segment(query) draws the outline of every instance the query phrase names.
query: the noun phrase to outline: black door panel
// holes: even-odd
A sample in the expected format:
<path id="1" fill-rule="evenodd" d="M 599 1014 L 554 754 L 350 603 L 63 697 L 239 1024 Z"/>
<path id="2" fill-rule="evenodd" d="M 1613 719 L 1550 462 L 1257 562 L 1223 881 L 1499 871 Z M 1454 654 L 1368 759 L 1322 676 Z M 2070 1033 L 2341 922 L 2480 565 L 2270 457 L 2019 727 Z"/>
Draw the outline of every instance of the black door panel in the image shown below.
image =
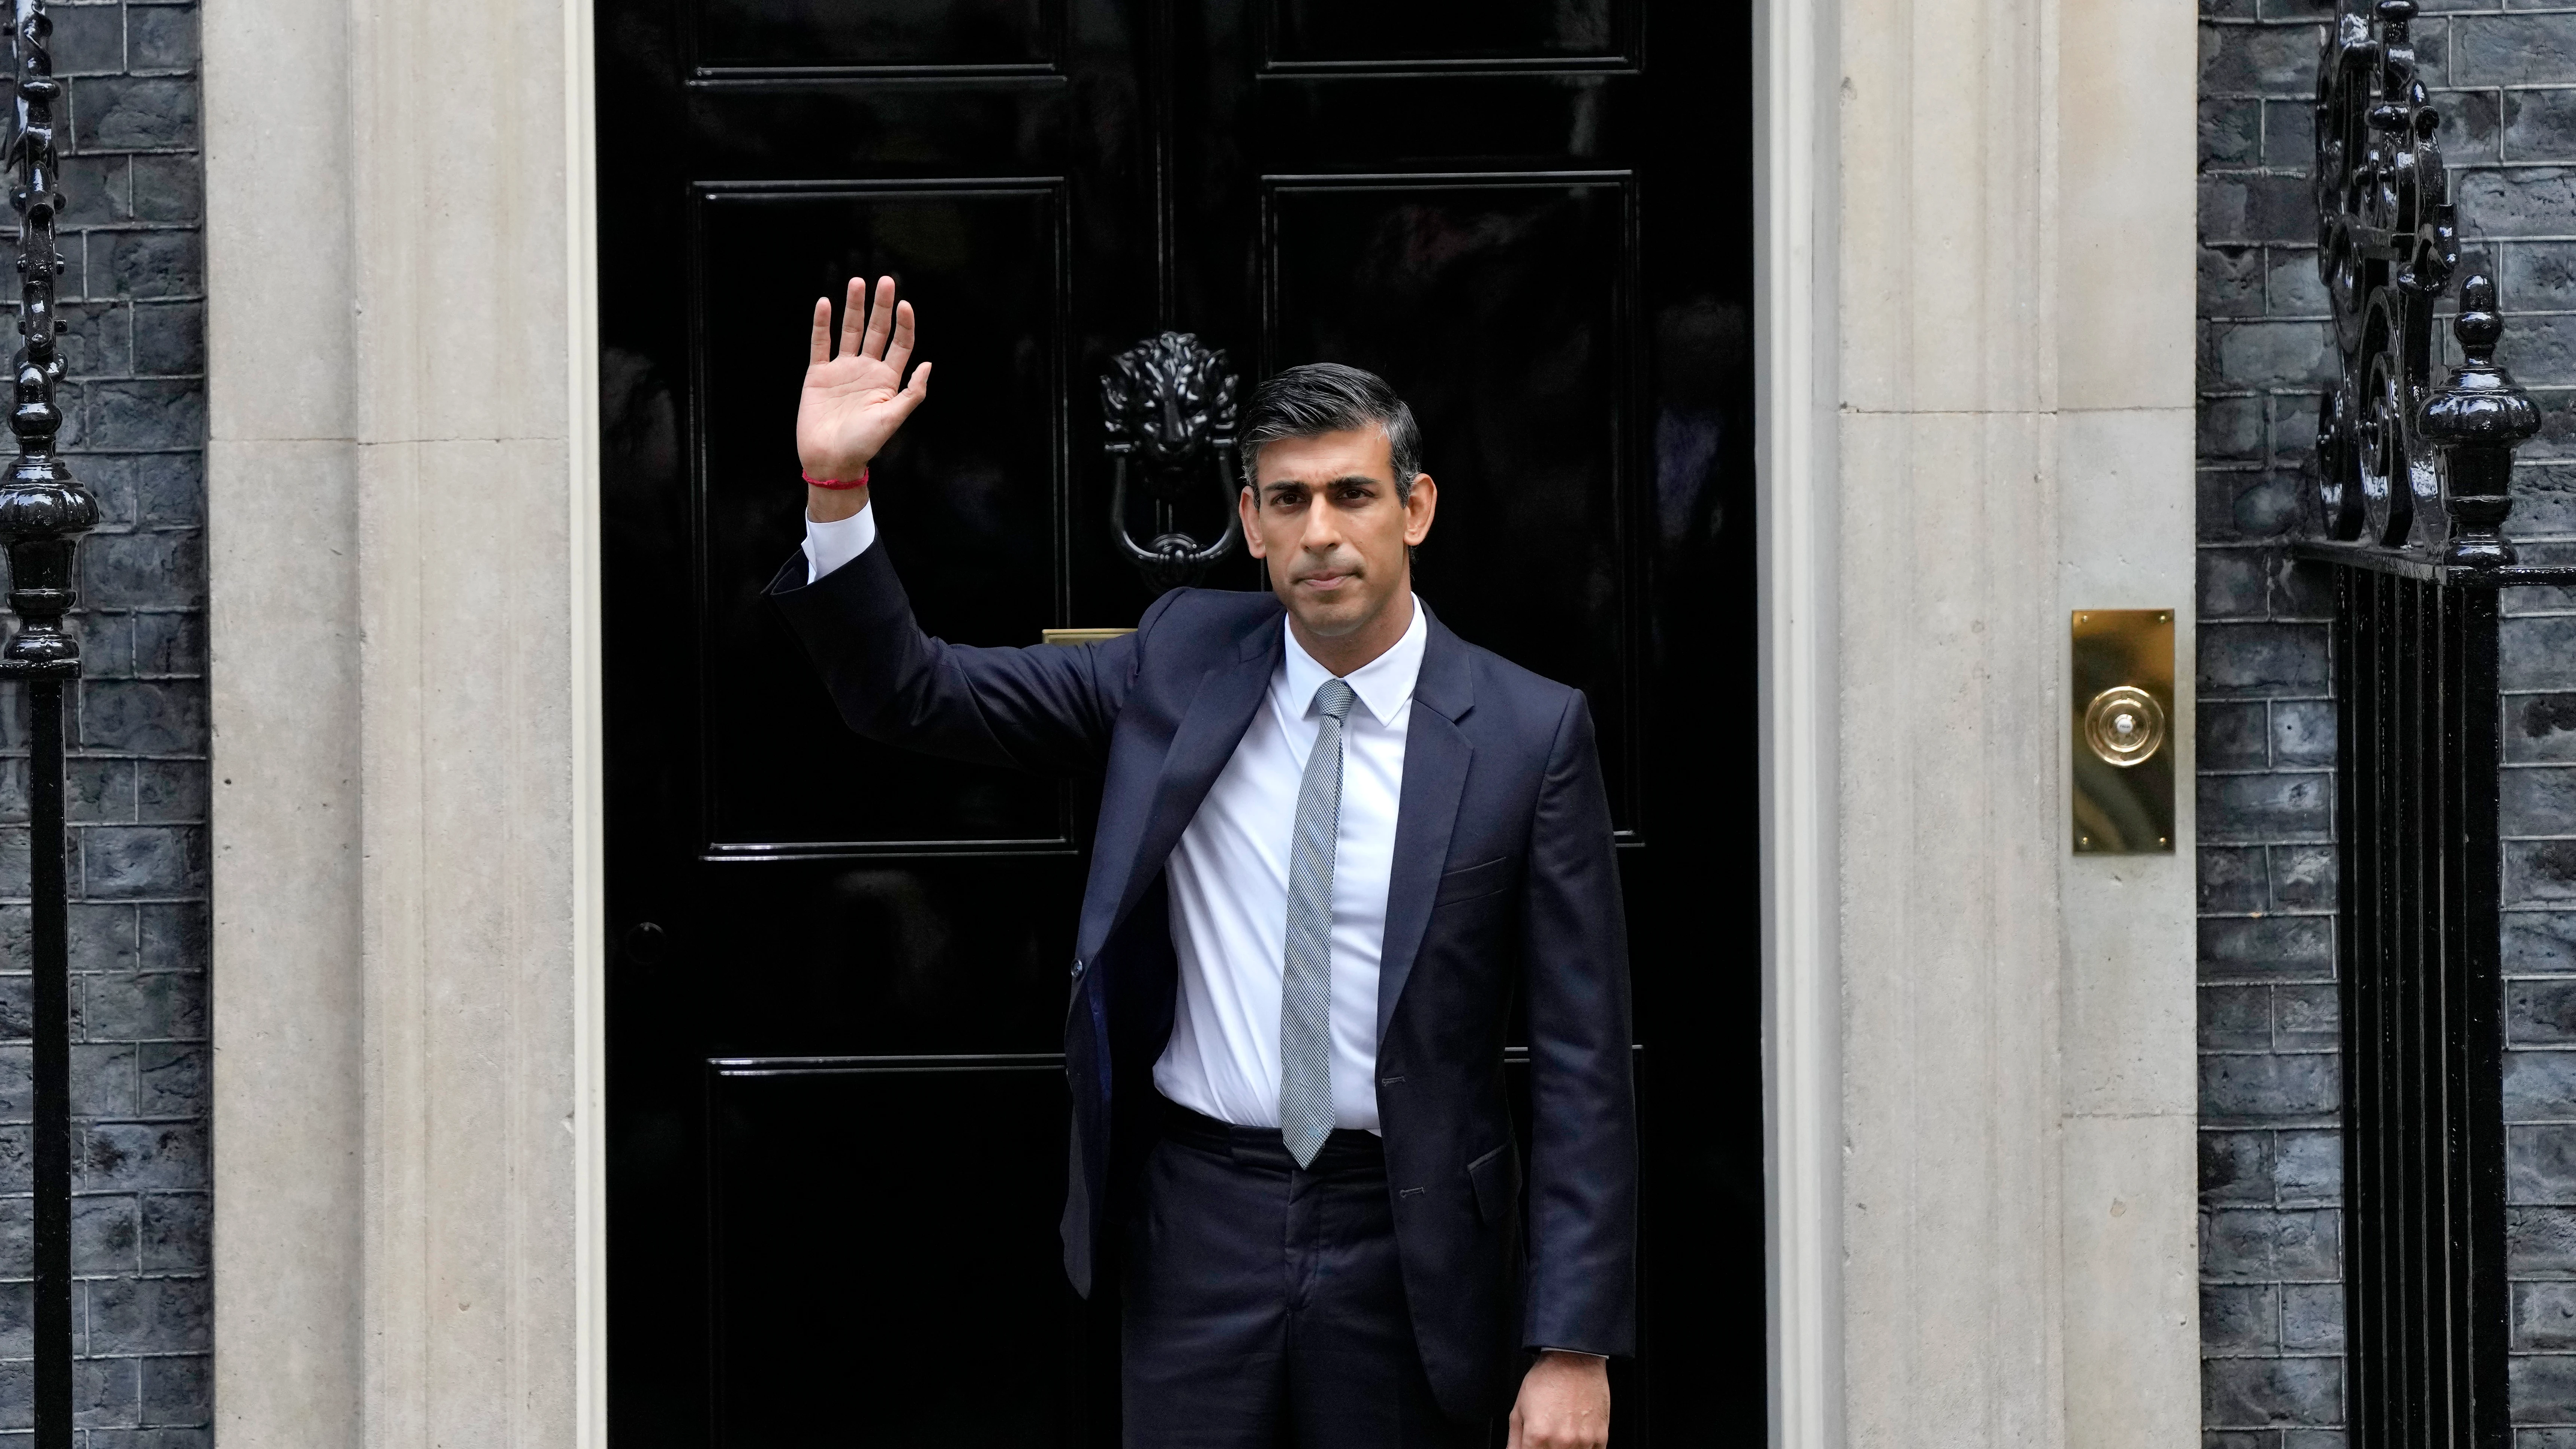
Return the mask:
<path id="1" fill-rule="evenodd" d="M 1113 541 L 1096 380 L 1112 356 L 1164 327 L 1198 333 L 1243 375 L 1324 358 L 1378 369 L 1414 404 L 1443 498 L 1417 588 L 1461 634 L 1589 694 L 1613 794 L 1633 942 L 1645 1159 L 1643 1355 L 1616 1368 L 1616 1443 L 1753 1444 L 1764 1438 L 1751 436 L 1749 7 L 1721 0 L 599 0 L 605 695 L 608 725 L 610 1420 L 619 1445 L 1114 1445 L 1116 1302 L 1073 1300 L 1057 1266 L 1066 1107 L 1056 1051 L 1096 787 L 896 753 L 850 737 L 761 590 L 802 538 L 792 424 L 811 300 L 888 271 L 920 309 L 934 395 L 877 465 L 879 523 L 928 628 L 967 643 L 1032 643 L 1046 626 L 1130 626 L 1154 597 Z M 1206 538 L 1221 524 L 1214 488 L 1177 521 Z M 1262 587 L 1240 554 L 1207 583 Z"/>
<path id="2" fill-rule="evenodd" d="M 1061 1120 L 1069 1101 L 1056 1060 L 835 1061 L 769 1058 L 711 1063 L 709 1074 L 718 1441 L 775 1446 L 853 1443 L 1015 1449 L 1080 1442 L 1082 1307 L 1063 1278 L 1052 1229 L 1062 1205 Z M 970 1150 L 953 1140 L 958 1120 L 980 1124 Z"/>
<path id="3" fill-rule="evenodd" d="M 1064 0 L 813 0 L 682 0 L 682 30 L 701 78 L 751 73 L 797 73 L 1039 70 L 1050 68 L 1059 51 Z"/>
<path id="4" fill-rule="evenodd" d="M 1475 63 L 1556 67 L 1579 61 L 1618 63 L 1627 60 L 1638 5 L 1612 0 L 1262 0 L 1257 9 L 1270 20 L 1265 70 L 1291 66 L 1406 66 Z"/>
<path id="5" fill-rule="evenodd" d="M 799 508 L 778 503 L 799 472 L 791 428 L 812 299 L 841 292 L 848 276 L 896 273 L 943 343 L 934 375 L 943 406 L 925 408 L 885 453 L 876 505 L 924 627 L 949 638 L 1026 642 L 1052 614 L 1061 590 L 1064 439 L 1059 397 L 1066 330 L 1064 192 L 1057 182 L 700 187 L 692 198 L 695 224 L 693 395 L 699 402 L 694 482 L 702 503 L 700 571 L 708 612 L 699 632 L 706 726 L 702 735 L 710 849 L 720 852 L 821 846 L 876 849 L 909 843 L 1064 844 L 1059 788 L 1018 772 L 933 760 L 848 741 L 802 654 L 763 595 L 774 570 L 802 541 Z M 839 743 L 833 751 L 779 748 L 786 741 Z M 993 427 L 994 417 L 1039 420 L 1038 426 Z"/>

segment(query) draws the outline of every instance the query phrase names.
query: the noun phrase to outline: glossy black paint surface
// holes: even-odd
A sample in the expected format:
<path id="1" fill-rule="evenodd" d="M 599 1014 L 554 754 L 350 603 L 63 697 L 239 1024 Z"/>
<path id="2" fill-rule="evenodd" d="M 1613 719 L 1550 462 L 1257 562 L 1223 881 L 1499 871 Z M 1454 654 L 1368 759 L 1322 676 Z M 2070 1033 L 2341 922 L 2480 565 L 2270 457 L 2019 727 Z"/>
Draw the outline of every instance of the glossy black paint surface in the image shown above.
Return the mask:
<path id="1" fill-rule="evenodd" d="M 2331 310 L 2340 363 L 2338 385 L 2321 399 L 2316 450 L 2310 465 L 2312 521 L 2326 539 L 2403 552 L 2450 568 L 2492 569 L 2515 564 L 2515 549 L 2503 538 L 2512 450 L 2540 428 L 2539 409 L 2492 360 L 2501 328 L 2491 279 L 2473 275 L 2462 281 L 2455 331 L 2464 360 L 2436 387 L 2437 307 L 2460 264 L 2460 223 L 2439 144 L 2441 114 L 2429 103 L 2412 34 L 2417 0 L 2342 0 L 2337 27 L 2321 53 L 2313 118 L 2312 200 L 2318 220 L 2317 267 Z"/>
<path id="2" fill-rule="evenodd" d="M 894 271 L 921 310 L 934 396 L 876 466 L 881 525 L 927 628 L 973 643 L 1034 642 L 1041 627 L 1131 625 L 1153 595 L 1112 534 L 1097 378 L 1120 351 L 1169 328 L 1225 349 L 1245 376 L 1320 358 L 1377 368 L 1414 404 L 1443 499 L 1417 588 L 1460 633 L 1590 693 L 1626 850 L 1646 1153 L 1645 1354 L 1616 1372 L 1618 1442 L 1751 1443 L 1764 1427 L 1751 442 L 1749 8 L 1733 3 L 1222 0 L 1200 6 L 1084 0 L 601 0 L 599 16 L 609 812 L 611 1421 L 621 1445 L 774 1444 L 794 1431 L 862 1442 L 923 1440 L 866 1426 L 881 1404 L 919 1405 L 943 1443 L 1114 1444 L 1114 1303 L 1071 1300 L 1054 1256 L 1065 1147 L 1056 1045 L 1093 790 L 898 755 L 849 737 L 758 591 L 802 536 L 791 426 L 808 307 L 853 272 Z M 1180 502 L 1176 526 L 1217 537 L 1214 497 Z M 1261 587 L 1240 551 L 1208 583 Z"/>
<path id="3" fill-rule="evenodd" d="M 2476 581 L 2425 580 L 2352 565 L 2337 569 L 2333 653 L 2338 699 L 2339 908 L 2337 942 L 2342 1001 L 2348 1416 L 2369 1442 L 2499 1449 L 2510 1442 L 2507 1297 L 2499 817 L 2500 719 L 2497 591 Z"/>
<path id="4" fill-rule="evenodd" d="M 686 33 L 701 73 L 773 68 L 954 66 L 1041 67 L 1053 60 L 1064 0 L 870 0 L 866 5 L 840 0 L 699 0 L 687 7 Z"/>
<path id="5" fill-rule="evenodd" d="M 2345 0 L 2319 65 L 2313 195 L 2342 371 L 2320 414 L 2308 533 L 2292 552 L 2333 566 L 2332 685 L 2337 705 L 2338 976 L 2342 1064 L 2346 1416 L 2356 1442 L 2499 1449 L 2512 1442 L 2503 1017 L 2499 589 L 2511 584 L 2576 584 L 2566 561 L 2523 563 L 2506 535 L 2514 448 L 2540 428 L 2539 410 L 2493 357 L 2504 326 L 2490 278 L 2466 276 L 2452 328 L 2460 360 L 2436 386 L 2434 312 L 2458 267 L 2460 231 L 2411 34 L 2415 0 Z"/>
<path id="6" fill-rule="evenodd" d="M 1084 1307 L 1065 1282 L 1051 1228 L 1062 1199 L 1021 1164 L 1061 1155 L 1066 1092 L 1058 1059 L 754 1060 L 709 1068 L 717 1398 L 722 1442 L 756 1444 L 843 1442 L 1007 1447 L 1055 1442 L 1086 1406 L 1081 1357 Z M 846 1417 L 851 1439 L 818 1430 L 818 1420 Z M 971 1124 L 972 1147 L 958 1143 L 961 1124 Z M 902 1313 L 870 1311 L 877 1304 L 904 1304 Z"/>
<path id="7" fill-rule="evenodd" d="M 880 467 L 880 521 L 915 585 L 924 626 L 951 638 L 1022 639 L 1052 613 L 1062 552 L 1053 507 L 1062 429 L 1056 416 L 1063 200 L 1059 185 L 894 185 L 806 187 L 700 185 L 692 191 L 696 469 L 701 547 L 693 560 L 705 606 L 696 638 L 702 677 L 724 683 L 705 692 L 700 755 L 709 844 L 721 850 L 772 845 L 967 840 L 1062 841 L 1061 791 L 1032 777 L 912 757 L 899 770 L 776 747 L 781 740 L 833 740 L 844 732 L 762 594 L 777 566 L 802 540 L 800 500 L 780 507 L 781 447 L 788 481 L 796 480 L 791 431 L 780 425 L 778 401 L 792 403 L 803 371 L 802 351 L 784 344 L 779 318 L 801 323 L 814 301 L 860 267 L 897 272 L 948 339 L 935 374 L 945 407 L 924 409 Z M 995 417 L 1036 420 L 1037 427 L 995 427 Z"/>
<path id="8" fill-rule="evenodd" d="M 77 1425 L 73 1292 L 71 1020 L 68 915 L 65 688 L 83 673 L 79 639 L 62 626 L 77 597 L 77 543 L 100 519 L 96 497 L 74 477 L 56 450 L 63 414 L 56 394 L 66 369 L 58 344 L 57 281 L 66 268 L 56 244 L 56 222 L 62 206 L 54 108 L 64 89 L 53 73 L 50 14 L 44 0 L 14 0 L 11 31 L 16 111 L 9 149 L 20 289 L 10 422 L 19 449 L 0 481 L 0 542 L 9 557 L 9 607 L 18 624 L 0 651 L 0 679 L 22 683 L 29 710 L 28 798 L 31 1144 L 30 1283 L 26 1316 L 32 1350 L 29 1414 L 36 1449 L 73 1449 Z"/>

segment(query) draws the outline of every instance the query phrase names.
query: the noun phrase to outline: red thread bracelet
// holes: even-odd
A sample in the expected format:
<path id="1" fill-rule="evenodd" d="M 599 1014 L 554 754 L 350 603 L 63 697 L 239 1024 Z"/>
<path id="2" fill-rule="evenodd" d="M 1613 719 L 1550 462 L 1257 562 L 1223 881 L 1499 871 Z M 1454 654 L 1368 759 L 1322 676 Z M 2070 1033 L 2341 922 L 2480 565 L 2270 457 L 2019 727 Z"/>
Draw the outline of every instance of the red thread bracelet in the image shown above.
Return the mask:
<path id="1" fill-rule="evenodd" d="M 850 480 L 825 480 L 814 478 L 809 471 L 802 473 L 805 482 L 814 487 L 832 491 L 843 491 L 867 486 L 871 470 L 864 464 L 857 478 Z"/>

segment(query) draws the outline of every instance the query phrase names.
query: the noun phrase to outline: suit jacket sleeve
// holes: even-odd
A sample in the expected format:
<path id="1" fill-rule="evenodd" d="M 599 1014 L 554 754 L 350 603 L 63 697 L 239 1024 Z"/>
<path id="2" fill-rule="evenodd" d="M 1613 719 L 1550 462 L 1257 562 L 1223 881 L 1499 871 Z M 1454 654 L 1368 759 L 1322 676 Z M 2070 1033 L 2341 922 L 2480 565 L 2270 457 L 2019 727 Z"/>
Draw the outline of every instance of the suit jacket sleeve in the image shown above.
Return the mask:
<path id="1" fill-rule="evenodd" d="M 1527 873 L 1524 930 L 1533 1104 L 1533 1139 L 1529 1199 L 1529 1270 L 1523 1346 L 1622 1355 L 1635 1351 L 1637 1164 L 1628 955 L 1612 828 L 1588 707 L 1577 693 L 1557 726 L 1534 818 Z"/>
<path id="2" fill-rule="evenodd" d="M 767 590 L 803 644 L 848 726 L 865 737 L 951 758 L 1048 774 L 1075 773 L 1097 763 L 1134 677 L 1140 639 L 1170 598 L 1150 609 L 1138 634 L 1088 646 L 977 647 L 951 644 L 922 633 L 892 565 L 886 540 L 881 536 L 865 553 L 810 584 L 805 582 L 807 560 L 801 551 L 789 559 Z"/>

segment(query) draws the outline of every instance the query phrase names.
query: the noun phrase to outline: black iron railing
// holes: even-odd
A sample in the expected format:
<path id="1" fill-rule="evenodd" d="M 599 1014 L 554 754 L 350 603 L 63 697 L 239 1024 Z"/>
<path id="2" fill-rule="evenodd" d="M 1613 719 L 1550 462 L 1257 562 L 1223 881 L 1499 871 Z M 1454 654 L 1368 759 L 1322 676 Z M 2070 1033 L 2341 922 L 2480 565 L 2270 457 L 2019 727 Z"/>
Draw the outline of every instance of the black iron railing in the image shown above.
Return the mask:
<path id="1" fill-rule="evenodd" d="M 61 626 L 76 597 L 77 539 L 97 523 L 97 504 L 54 451 L 62 419 L 56 391 L 63 374 L 54 288 L 65 267 L 56 250 L 57 184 L 55 106 L 62 93 L 51 66 L 44 0 L 14 0 L 15 122 L 9 152 L 19 224 L 20 346 L 13 360 L 14 400 L 10 424 L 21 449 L 0 483 L 0 541 L 10 561 L 9 605 L 20 626 L 0 650 L 0 678 L 18 682 L 30 704 L 30 877 L 33 996 L 33 1424 L 37 1449 L 70 1449 L 74 1441 L 73 1328 L 71 1306 L 71 1148 L 65 796 L 64 690 L 82 672 L 78 643 Z"/>
<path id="2" fill-rule="evenodd" d="M 2508 1442 L 2498 879 L 2498 604 L 2494 588 L 2350 565 L 2338 569 L 2334 656 L 2340 740 L 2337 797 L 2341 874 L 2338 969 L 2343 985 L 2346 1198 L 2347 1416 L 2357 1445 L 2504 1445 Z"/>
<path id="3" fill-rule="evenodd" d="M 2338 710 L 2337 822 L 2345 1164 L 2346 1420 L 2355 1446 L 2507 1446 L 2509 1437 L 2499 818 L 2501 720 L 2498 589 L 2511 584 L 2576 582 L 2576 569 L 2525 564 L 2505 536 L 2513 449 L 2539 428 L 2538 409 L 2492 358 L 2503 328 L 2492 282 L 2475 274 L 2462 281 L 2454 330 L 2461 361 L 2436 382 L 2436 308 L 2459 267 L 2458 225 L 2410 35 L 2412 0 L 2346 0 L 2322 55 L 2315 115 L 2319 265 L 2332 305 L 2342 375 L 2321 409 L 2314 469 L 2314 536 L 2293 551 L 2334 571 L 2333 684 Z"/>

